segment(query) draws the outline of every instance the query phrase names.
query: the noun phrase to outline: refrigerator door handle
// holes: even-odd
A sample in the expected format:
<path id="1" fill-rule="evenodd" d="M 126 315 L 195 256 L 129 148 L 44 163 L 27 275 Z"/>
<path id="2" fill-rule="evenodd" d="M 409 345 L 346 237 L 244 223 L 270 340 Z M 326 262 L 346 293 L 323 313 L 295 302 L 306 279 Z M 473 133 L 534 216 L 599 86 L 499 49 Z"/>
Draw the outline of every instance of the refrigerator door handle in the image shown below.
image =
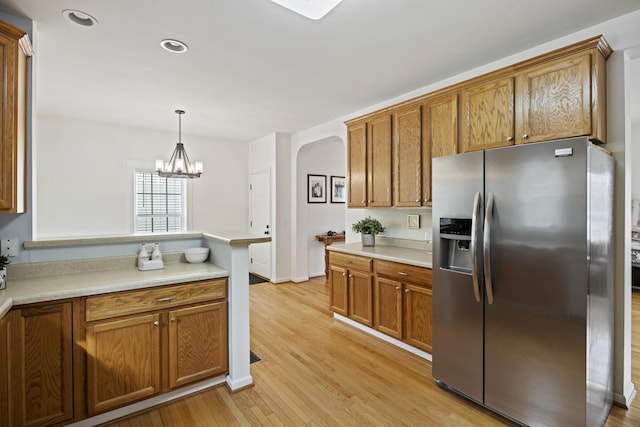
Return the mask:
<path id="1" fill-rule="evenodd" d="M 470 249 L 471 253 L 472 275 L 473 288 L 476 301 L 481 303 L 477 266 L 477 224 L 480 207 L 480 193 L 476 192 L 474 199 L 471 227 L 471 236 Z"/>
<path id="2" fill-rule="evenodd" d="M 494 196 L 490 192 L 488 195 L 484 226 L 483 243 L 484 267 L 485 283 L 487 294 L 487 300 L 489 305 L 493 304 L 494 296 L 491 272 L 491 257 L 490 253 L 491 241 L 491 227 L 493 219 Z"/>

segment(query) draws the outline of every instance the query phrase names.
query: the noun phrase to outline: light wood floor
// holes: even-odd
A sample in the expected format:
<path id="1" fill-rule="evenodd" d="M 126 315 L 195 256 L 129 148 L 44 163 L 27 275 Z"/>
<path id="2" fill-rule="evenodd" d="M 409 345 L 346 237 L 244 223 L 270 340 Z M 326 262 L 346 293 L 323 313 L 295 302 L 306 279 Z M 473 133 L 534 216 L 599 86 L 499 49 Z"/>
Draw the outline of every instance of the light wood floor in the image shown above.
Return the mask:
<path id="1" fill-rule="evenodd" d="M 324 278 L 319 278 L 300 284 L 258 284 L 250 287 L 251 309 L 251 348 L 262 360 L 250 366 L 255 386 L 233 394 L 223 385 L 111 424 L 110 427 L 150 426 L 463 426 L 508 426 L 512 424 L 484 409 L 437 387 L 432 379 L 430 363 L 333 319 L 328 309 L 328 296 Z M 637 388 L 640 384 L 640 294 L 633 294 L 633 380 Z M 640 397 L 628 411 L 618 407 L 613 408 L 606 427 L 640 426 Z"/>

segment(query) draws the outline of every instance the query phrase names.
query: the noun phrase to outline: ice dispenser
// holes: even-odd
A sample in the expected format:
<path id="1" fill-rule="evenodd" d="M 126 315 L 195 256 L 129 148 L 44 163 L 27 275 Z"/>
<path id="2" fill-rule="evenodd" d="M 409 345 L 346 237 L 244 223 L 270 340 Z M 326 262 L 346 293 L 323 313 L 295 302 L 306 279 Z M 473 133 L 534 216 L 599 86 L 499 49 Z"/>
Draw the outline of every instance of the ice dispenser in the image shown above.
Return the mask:
<path id="1" fill-rule="evenodd" d="M 470 274 L 472 266 L 470 246 L 471 238 L 472 220 L 461 218 L 440 218 L 440 244 L 441 268 Z"/>

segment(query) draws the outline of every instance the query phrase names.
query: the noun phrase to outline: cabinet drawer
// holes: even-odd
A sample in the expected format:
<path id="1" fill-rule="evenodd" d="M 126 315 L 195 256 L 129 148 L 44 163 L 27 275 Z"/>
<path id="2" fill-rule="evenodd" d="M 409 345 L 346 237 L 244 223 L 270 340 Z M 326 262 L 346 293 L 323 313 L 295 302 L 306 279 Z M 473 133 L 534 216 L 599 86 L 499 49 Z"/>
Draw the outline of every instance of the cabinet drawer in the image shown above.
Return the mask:
<path id="1" fill-rule="evenodd" d="M 225 298 L 227 278 L 220 279 L 209 280 L 130 291 L 125 291 L 104 295 L 90 297 L 86 299 L 86 322 L 144 312 Z"/>
<path id="2" fill-rule="evenodd" d="M 334 252 L 335 251 L 330 251 L 329 256 L 329 263 L 332 265 L 337 265 L 345 267 L 350 269 L 354 269 L 367 272 L 372 272 L 372 261 L 371 259 L 358 256 Z"/>
<path id="3" fill-rule="evenodd" d="M 432 271 L 431 269 L 405 264 L 381 260 L 375 260 L 376 273 L 390 278 L 405 282 L 409 282 L 431 287 L 432 283 Z"/>

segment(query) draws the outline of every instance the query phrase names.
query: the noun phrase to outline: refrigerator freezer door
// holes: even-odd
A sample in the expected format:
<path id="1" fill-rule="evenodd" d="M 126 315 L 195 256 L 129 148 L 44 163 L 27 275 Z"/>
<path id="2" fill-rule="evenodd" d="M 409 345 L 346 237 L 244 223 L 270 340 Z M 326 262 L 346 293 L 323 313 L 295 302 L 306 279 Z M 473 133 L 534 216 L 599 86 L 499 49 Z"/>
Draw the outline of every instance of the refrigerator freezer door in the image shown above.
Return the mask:
<path id="1" fill-rule="evenodd" d="M 434 244 L 433 273 L 433 365 L 432 371 L 434 378 L 449 387 L 479 402 L 483 400 L 483 316 L 482 269 L 475 268 L 480 285 L 478 290 L 480 302 L 476 300 L 476 292 L 470 269 L 446 268 L 455 264 L 446 259 L 452 252 L 444 247 L 456 241 L 440 236 L 440 218 L 472 219 L 475 201 L 478 192 L 478 216 L 472 230 L 476 233 L 477 253 L 475 259 L 480 267 L 482 263 L 481 242 L 483 175 L 484 152 L 479 151 L 452 156 L 435 158 L 433 162 L 433 240 Z M 465 244 L 465 240 L 458 240 L 461 245 Z M 469 245 L 470 251 L 473 245 Z M 474 243 L 473 237 L 470 242 Z"/>
<path id="2" fill-rule="evenodd" d="M 588 281 L 587 246 L 587 139 L 574 139 L 520 146 L 515 148 L 488 150 L 485 154 L 485 192 L 494 198 L 490 242 L 491 259 L 483 260 L 491 269 L 494 299 L 493 304 L 485 303 L 485 405 L 525 424 L 533 426 L 565 425 L 585 425 L 586 330 Z M 571 155 L 556 156 L 556 149 L 567 151 L 572 148 Z"/>

